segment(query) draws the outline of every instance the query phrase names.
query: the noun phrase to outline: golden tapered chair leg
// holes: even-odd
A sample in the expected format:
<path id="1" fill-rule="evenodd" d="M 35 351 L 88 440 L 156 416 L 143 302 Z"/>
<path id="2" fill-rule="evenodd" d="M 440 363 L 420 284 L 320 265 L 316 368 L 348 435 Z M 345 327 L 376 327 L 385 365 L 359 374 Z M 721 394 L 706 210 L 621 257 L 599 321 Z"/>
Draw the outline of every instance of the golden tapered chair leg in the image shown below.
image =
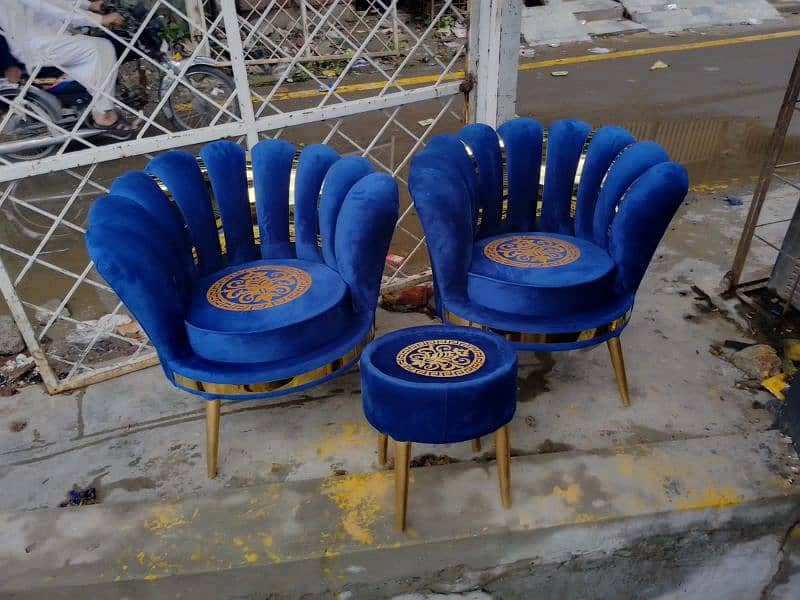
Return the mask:
<path id="1" fill-rule="evenodd" d="M 481 447 L 481 440 L 480 438 L 476 438 L 472 440 L 472 451 L 475 452 L 480 452 L 482 448 Z"/>
<path id="2" fill-rule="evenodd" d="M 388 435 L 379 432 L 378 441 L 378 462 L 380 466 L 385 466 L 387 462 Z"/>
<path id="3" fill-rule="evenodd" d="M 401 442 L 395 441 L 395 516 L 396 528 L 400 531 L 405 531 L 407 508 L 409 469 L 409 463 L 411 442 Z"/>
<path id="4" fill-rule="evenodd" d="M 622 405 L 626 407 L 630 406 L 630 400 L 621 342 L 618 336 L 607 341 L 613 368 L 615 375 L 621 398 Z"/>
<path id="5" fill-rule="evenodd" d="M 510 475 L 510 452 L 509 431 L 508 424 L 495 431 L 496 460 L 498 473 L 501 498 L 504 508 L 510 508 L 512 503 L 511 498 Z"/>
<path id="6" fill-rule="evenodd" d="M 209 400 L 206 404 L 206 430 L 207 446 L 206 450 L 207 464 L 207 474 L 210 479 L 216 478 L 217 472 L 217 466 L 219 435 L 220 410 L 221 400 Z"/>

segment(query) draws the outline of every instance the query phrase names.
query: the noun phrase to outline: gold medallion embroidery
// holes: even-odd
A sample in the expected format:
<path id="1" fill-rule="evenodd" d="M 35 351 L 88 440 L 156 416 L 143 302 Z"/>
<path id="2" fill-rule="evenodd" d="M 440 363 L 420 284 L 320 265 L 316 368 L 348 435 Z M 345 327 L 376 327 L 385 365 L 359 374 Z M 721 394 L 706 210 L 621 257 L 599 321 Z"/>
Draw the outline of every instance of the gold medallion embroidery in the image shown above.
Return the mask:
<path id="1" fill-rule="evenodd" d="M 310 289 L 312 280 L 308 273 L 300 269 L 278 265 L 264 265 L 266 266 L 251 267 L 231 273 L 220 278 L 208 290 L 206 296 L 209 303 L 216 308 L 232 311 L 252 311 L 275 307 L 290 302 L 302 295 Z"/>
<path id="2" fill-rule="evenodd" d="M 485 364 L 486 355 L 480 348 L 472 344 L 459 340 L 437 339 L 423 341 L 412 344 L 404 348 L 397 354 L 396 359 L 397 364 L 406 371 L 419 375 L 442 378 L 457 377 L 471 374 L 477 371 Z"/>
<path id="3" fill-rule="evenodd" d="M 548 236 L 536 234 L 528 234 L 503 237 L 492 241 L 484 249 L 485 256 L 494 262 L 510 266 L 525 268 L 559 267 L 569 264 L 577 260 L 581 255 L 579 248 L 572 244 L 563 240 Z"/>

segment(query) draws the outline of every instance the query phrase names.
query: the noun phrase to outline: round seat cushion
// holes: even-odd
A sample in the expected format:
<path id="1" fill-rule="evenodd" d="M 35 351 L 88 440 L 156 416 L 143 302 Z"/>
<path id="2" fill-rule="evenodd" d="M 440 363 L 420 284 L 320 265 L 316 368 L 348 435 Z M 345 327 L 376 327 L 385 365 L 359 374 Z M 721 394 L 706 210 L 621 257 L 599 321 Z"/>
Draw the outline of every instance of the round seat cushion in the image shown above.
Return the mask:
<path id="1" fill-rule="evenodd" d="M 353 320 L 348 288 L 338 273 L 323 264 L 295 259 L 270 259 L 249 262 L 226 268 L 198 281 L 192 289 L 186 314 L 185 323 L 189 344 L 198 355 L 209 360 L 236 363 L 261 363 L 309 354 L 341 335 Z"/>
<path id="2" fill-rule="evenodd" d="M 607 301 L 612 289 L 615 264 L 608 253 L 589 241 L 570 236 L 550 233 L 513 233 L 486 238 L 475 243 L 468 276 L 467 293 L 471 300 L 486 307 L 504 312 L 539 317 L 557 316 L 585 311 Z"/>
<path id="3" fill-rule="evenodd" d="M 472 328 L 445 326 L 424 326 L 400 330 L 386 335 L 371 343 L 362 354 L 361 367 L 363 408 L 367 419 L 376 429 L 398 441 L 426 443 L 453 443 L 474 439 L 495 431 L 510 421 L 515 413 L 517 394 L 517 357 L 510 344 L 497 335 Z"/>

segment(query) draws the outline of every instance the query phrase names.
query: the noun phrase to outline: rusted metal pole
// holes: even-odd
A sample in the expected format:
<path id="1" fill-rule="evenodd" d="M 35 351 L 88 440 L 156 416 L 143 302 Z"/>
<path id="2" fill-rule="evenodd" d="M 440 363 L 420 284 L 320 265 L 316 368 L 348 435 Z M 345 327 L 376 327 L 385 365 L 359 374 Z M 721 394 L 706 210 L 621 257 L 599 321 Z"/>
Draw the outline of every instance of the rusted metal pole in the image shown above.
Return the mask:
<path id="1" fill-rule="evenodd" d="M 800 51 L 799 51 L 786 91 L 773 132 L 767 156 L 763 165 L 744 227 L 738 246 L 731 270 L 726 275 L 723 281 L 730 292 L 739 284 L 762 208 L 769 190 L 772 178 L 783 148 L 788 129 L 791 123 L 796 104 L 800 95 Z"/>

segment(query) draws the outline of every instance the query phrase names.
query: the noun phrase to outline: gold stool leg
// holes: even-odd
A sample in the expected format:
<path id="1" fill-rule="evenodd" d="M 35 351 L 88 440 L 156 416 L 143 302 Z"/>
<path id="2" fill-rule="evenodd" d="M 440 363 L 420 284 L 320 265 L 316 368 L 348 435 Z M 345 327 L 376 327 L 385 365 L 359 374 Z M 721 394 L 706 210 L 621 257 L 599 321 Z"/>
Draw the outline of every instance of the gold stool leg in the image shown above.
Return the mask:
<path id="1" fill-rule="evenodd" d="M 388 435 L 379 432 L 378 441 L 378 461 L 379 465 L 384 466 L 386 465 L 387 461 L 388 439 Z"/>
<path id="2" fill-rule="evenodd" d="M 207 474 L 209 479 L 214 479 L 217 474 L 217 463 L 218 453 L 220 412 L 221 400 L 207 400 L 206 407 L 206 430 L 207 446 L 206 450 L 207 458 Z"/>
<path id="3" fill-rule="evenodd" d="M 396 527 L 400 532 L 405 531 L 407 507 L 409 469 L 409 462 L 411 443 L 395 441 L 395 517 Z"/>
<path id="4" fill-rule="evenodd" d="M 626 407 L 630 406 L 630 400 L 621 342 L 618 336 L 607 341 L 613 368 L 615 375 L 621 398 L 622 405 Z"/>
<path id="5" fill-rule="evenodd" d="M 480 452 L 481 450 L 481 439 L 479 438 L 475 438 L 472 442 L 472 451 L 475 452 Z"/>
<path id="6" fill-rule="evenodd" d="M 508 425 L 506 425 L 495 431 L 496 460 L 499 479 L 501 499 L 504 508 L 510 508 L 512 503 L 511 500 L 510 475 L 510 454 L 509 431 Z"/>

